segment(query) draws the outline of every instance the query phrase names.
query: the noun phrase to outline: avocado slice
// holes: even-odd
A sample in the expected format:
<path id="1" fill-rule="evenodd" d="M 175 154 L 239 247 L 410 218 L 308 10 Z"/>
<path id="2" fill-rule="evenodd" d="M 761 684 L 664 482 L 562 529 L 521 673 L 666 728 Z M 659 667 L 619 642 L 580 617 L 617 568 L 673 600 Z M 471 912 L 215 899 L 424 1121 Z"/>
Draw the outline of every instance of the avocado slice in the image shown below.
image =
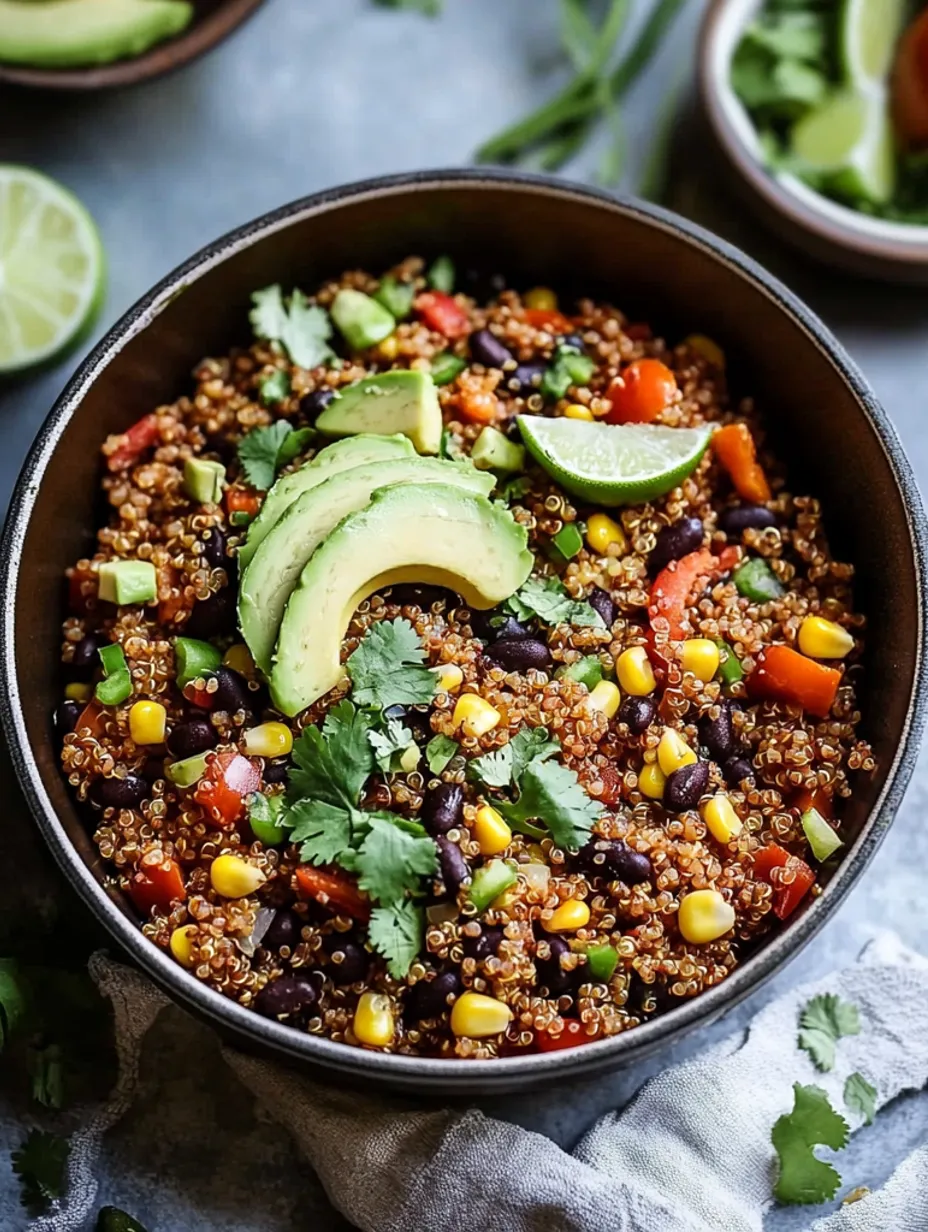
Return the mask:
<path id="1" fill-rule="evenodd" d="M 140 55 L 151 46 L 178 33 L 188 25 L 193 15 L 193 5 L 185 0 L 27 0 L 0 0 L 0 61 L 44 67 L 62 68 L 107 63 L 122 58 Z"/>
<path id="2" fill-rule="evenodd" d="M 395 484 L 414 483 L 437 483 L 458 487 L 487 496 L 494 485 L 493 477 L 482 474 L 469 464 L 413 457 L 356 467 L 333 476 L 307 492 L 294 502 L 261 544 L 243 575 L 238 602 L 240 626 L 255 663 L 267 674 L 271 673 L 274 648 L 286 604 L 307 562 L 316 549 L 344 517 L 367 506 L 375 490 Z"/>
<path id="3" fill-rule="evenodd" d="M 405 436 L 359 435 L 323 448 L 310 462 L 280 478 L 269 491 L 256 518 L 249 526 L 246 542 L 238 549 L 240 571 L 246 568 L 260 545 L 292 503 L 305 492 L 336 474 L 361 465 L 403 457 L 415 457 L 415 448 Z"/>
<path id="4" fill-rule="evenodd" d="M 534 559 L 527 547 L 527 532 L 504 508 L 460 487 L 408 484 L 377 490 L 367 508 L 348 515 L 317 549 L 302 572 L 298 586 L 291 595 L 282 620 L 270 685 L 273 702 L 284 715 L 294 716 L 332 689 L 341 677 L 340 647 L 353 612 L 361 601 L 376 590 L 405 581 L 445 586 L 459 593 L 471 608 L 489 609 L 513 594 L 529 576 Z"/>
<path id="5" fill-rule="evenodd" d="M 325 409 L 315 422 L 318 430 L 328 436 L 347 436 L 359 433 L 402 433 L 410 439 L 420 454 L 438 454 L 441 440 L 442 420 L 437 388 L 430 374 L 420 371 L 398 369 L 367 377 L 342 389 L 339 394 Z"/>

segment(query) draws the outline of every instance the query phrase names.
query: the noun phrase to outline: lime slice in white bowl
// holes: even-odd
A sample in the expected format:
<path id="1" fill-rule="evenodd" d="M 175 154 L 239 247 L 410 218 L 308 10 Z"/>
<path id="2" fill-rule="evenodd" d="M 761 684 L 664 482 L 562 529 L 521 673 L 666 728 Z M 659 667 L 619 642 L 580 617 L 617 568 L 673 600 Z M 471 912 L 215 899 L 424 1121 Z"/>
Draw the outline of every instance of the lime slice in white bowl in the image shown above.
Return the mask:
<path id="1" fill-rule="evenodd" d="M 895 188 L 896 168 L 894 138 L 886 92 L 875 90 L 871 92 L 853 91 L 839 92 L 798 121 L 791 131 L 791 145 L 799 165 L 798 169 L 827 177 L 835 190 L 853 199 L 885 204 L 892 196 Z"/>
<path id="2" fill-rule="evenodd" d="M 102 300 L 105 284 L 105 260 L 98 231 L 89 213 L 71 193 L 43 174 L 26 167 L 0 164 L 0 374 L 16 372 L 51 358 L 76 339 L 93 318 Z"/>
<path id="3" fill-rule="evenodd" d="M 592 503 L 610 506 L 639 503 L 664 494 L 676 486 L 694 470 L 706 449 L 711 433 L 710 427 L 676 428 L 653 425 L 612 425 L 574 419 L 519 415 L 518 424 L 528 450 L 539 464 L 566 490 Z"/>
<path id="4" fill-rule="evenodd" d="M 904 27 L 910 6 L 907 0 L 841 0 L 838 33 L 839 54 L 845 78 L 852 87 L 865 88 L 885 83 L 892 65 L 896 45 Z"/>

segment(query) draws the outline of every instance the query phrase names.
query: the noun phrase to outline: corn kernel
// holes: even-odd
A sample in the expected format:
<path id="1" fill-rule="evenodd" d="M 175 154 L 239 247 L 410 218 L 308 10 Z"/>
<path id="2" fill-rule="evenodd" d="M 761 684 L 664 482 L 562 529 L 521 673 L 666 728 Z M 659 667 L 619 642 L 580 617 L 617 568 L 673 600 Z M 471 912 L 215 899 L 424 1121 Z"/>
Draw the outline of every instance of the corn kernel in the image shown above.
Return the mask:
<path id="1" fill-rule="evenodd" d="M 512 840 L 512 831 L 498 811 L 487 804 L 477 810 L 473 831 L 473 835 L 479 846 L 481 854 L 489 856 L 497 855 L 508 847 Z"/>
<path id="2" fill-rule="evenodd" d="M 210 879 L 214 890 L 224 898 L 236 899 L 245 897 L 255 892 L 266 880 L 265 875 L 260 869 L 234 854 L 223 854 L 214 859 L 210 867 Z"/>
<path id="3" fill-rule="evenodd" d="M 819 616 L 807 616 L 800 625 L 798 641 L 801 652 L 809 657 L 828 659 L 842 659 L 854 648 L 854 639 L 851 633 L 836 623 Z"/>
<path id="4" fill-rule="evenodd" d="M 397 356 L 399 348 L 399 341 L 395 334 L 391 334 L 380 342 L 377 348 L 378 354 L 383 358 L 390 361 L 394 360 Z"/>
<path id="5" fill-rule="evenodd" d="M 361 1044 L 373 1047 L 384 1047 L 392 1042 L 395 1032 L 395 1024 L 392 1004 L 389 997 L 379 993 L 365 992 L 359 999 L 353 1019 L 353 1030 L 356 1037 Z"/>
<path id="6" fill-rule="evenodd" d="M 587 407 L 579 403 L 570 404 L 564 409 L 563 413 L 565 417 L 577 420 L 592 421 L 594 418 L 592 411 Z"/>
<path id="7" fill-rule="evenodd" d="M 692 891 L 681 899 L 678 912 L 678 925 L 681 933 L 685 940 L 694 944 L 703 944 L 720 938 L 732 928 L 735 922 L 735 910 L 718 891 L 710 889 Z"/>
<path id="8" fill-rule="evenodd" d="M 641 645 L 624 650 L 616 662 L 616 672 L 620 684 L 625 693 L 634 696 L 646 696 L 653 692 L 656 687 L 656 679 L 646 649 Z"/>
<path id="9" fill-rule="evenodd" d="M 666 777 L 658 764 L 654 763 L 646 763 L 638 774 L 638 785 L 641 792 L 649 798 L 658 800 L 662 799 L 666 782 Z"/>
<path id="10" fill-rule="evenodd" d="M 697 762 L 697 756 L 690 748 L 684 739 L 673 729 L 665 727 L 658 746 L 658 762 L 664 775 L 668 776 L 682 767 Z"/>
<path id="11" fill-rule="evenodd" d="M 256 675 L 256 666 L 248 647 L 243 643 L 237 643 L 230 646 L 223 659 L 223 664 L 247 679 L 254 679 Z"/>
<path id="12" fill-rule="evenodd" d="M 585 901 L 577 899 L 569 899 L 559 905 L 548 920 L 542 922 L 546 931 L 556 933 L 573 932 L 586 926 L 590 919 L 590 909 Z"/>
<path id="13" fill-rule="evenodd" d="M 93 694 L 93 687 L 91 684 L 79 682 L 73 682 L 66 685 L 64 693 L 66 699 L 83 703 L 89 702 Z"/>
<path id="14" fill-rule="evenodd" d="M 456 703 L 452 718 L 453 724 L 461 729 L 466 736 L 476 738 L 489 732 L 499 725 L 502 716 L 493 706 L 478 695 L 468 693 L 460 697 Z"/>
<path id="15" fill-rule="evenodd" d="M 712 339 L 705 335 L 697 334 L 691 334 L 684 341 L 684 345 L 695 351 L 712 365 L 724 371 L 726 364 L 725 354 L 721 347 Z"/>
<path id="16" fill-rule="evenodd" d="M 706 683 L 712 680 L 718 669 L 720 658 L 719 649 L 715 642 L 705 638 L 694 638 L 684 641 L 682 649 L 682 665 L 685 672 L 690 672 L 701 681 Z"/>
<path id="17" fill-rule="evenodd" d="M 131 738 L 138 745 L 157 745 L 164 742 L 166 726 L 166 710 L 162 704 L 152 701 L 138 701 L 129 710 L 129 725 Z"/>
<path id="18" fill-rule="evenodd" d="M 587 541 L 591 550 L 600 555 L 606 555 L 609 547 L 614 544 L 618 546 L 620 554 L 625 554 L 628 546 L 626 537 L 621 527 L 611 518 L 607 515 L 602 513 L 595 513 L 588 519 L 586 533 Z"/>
<path id="19" fill-rule="evenodd" d="M 554 291 L 546 287 L 536 287 L 524 293 L 523 302 L 525 307 L 532 310 L 554 311 L 558 310 L 558 300 Z"/>
<path id="20" fill-rule="evenodd" d="M 191 967 L 194 961 L 193 948 L 193 942 L 198 930 L 194 925 L 180 926 L 172 931 L 169 943 L 171 953 L 182 966 Z"/>
<path id="21" fill-rule="evenodd" d="M 727 843 L 740 834 L 743 825 L 735 810 L 730 798 L 723 793 L 719 793 L 706 802 L 702 808 L 702 816 L 712 836 L 721 843 Z"/>
<path id="22" fill-rule="evenodd" d="M 609 719 L 613 718 L 618 710 L 621 700 L 621 694 L 619 688 L 609 680 L 602 680 L 594 686 L 588 697 L 587 704 L 590 709 L 602 712 Z"/>
<path id="23" fill-rule="evenodd" d="M 464 677 L 463 672 L 459 666 L 451 663 L 437 665 L 432 670 L 437 678 L 437 687 L 439 692 L 452 693 L 457 691 L 463 683 Z"/>
<path id="24" fill-rule="evenodd" d="M 275 721 L 269 721 L 247 730 L 243 733 L 243 750 L 247 755 L 271 758 L 285 756 L 291 752 L 293 745 L 293 737 L 291 729 L 285 724 Z"/>
<path id="25" fill-rule="evenodd" d="M 500 1034 L 507 1029 L 512 1018 L 512 1011 L 505 1003 L 479 993 L 465 992 L 455 1002 L 452 1008 L 450 1019 L 451 1029 L 456 1036 L 466 1036 L 472 1038 L 482 1038 Z"/>

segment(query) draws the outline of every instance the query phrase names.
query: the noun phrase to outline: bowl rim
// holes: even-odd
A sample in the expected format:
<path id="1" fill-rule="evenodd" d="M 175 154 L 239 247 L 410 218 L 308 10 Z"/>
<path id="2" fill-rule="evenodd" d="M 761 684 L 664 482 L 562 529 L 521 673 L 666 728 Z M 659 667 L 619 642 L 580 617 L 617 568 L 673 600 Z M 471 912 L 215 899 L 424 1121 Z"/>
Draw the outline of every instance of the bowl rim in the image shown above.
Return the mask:
<path id="1" fill-rule="evenodd" d="M 4 599 L 0 636 L 0 663 L 8 685 L 0 698 L 0 716 L 19 784 L 54 857 L 91 911 L 150 977 L 186 1008 L 251 1042 L 339 1074 L 382 1081 L 386 1085 L 460 1092 L 512 1088 L 548 1077 L 576 1076 L 641 1058 L 673 1038 L 735 1006 L 795 956 L 821 928 L 860 877 L 886 833 L 911 775 L 928 709 L 928 663 L 925 652 L 928 527 L 913 472 L 894 429 L 859 370 L 827 328 L 792 292 L 736 247 L 658 206 L 538 175 L 500 170 L 449 169 L 406 173 L 349 183 L 292 202 L 220 236 L 170 273 L 134 304 L 98 343 L 69 380 L 38 433 L 17 482 L 0 545 L 0 594 Z M 23 541 L 49 459 L 87 390 L 115 355 L 159 314 L 182 289 L 231 256 L 271 234 L 312 216 L 371 199 L 437 190 L 454 192 L 458 188 L 497 191 L 504 189 L 591 205 L 669 233 L 718 261 L 784 311 L 847 383 L 883 450 L 905 507 L 919 602 L 915 665 L 904 726 L 881 792 L 854 843 L 818 899 L 717 986 L 629 1032 L 576 1049 L 527 1056 L 465 1062 L 367 1051 L 301 1032 L 262 1017 L 199 982 L 150 941 L 105 890 L 70 843 L 43 784 L 29 741 L 19 700 L 14 615 Z"/>
<path id="2" fill-rule="evenodd" d="M 725 44 L 734 27 L 742 29 L 763 0 L 711 0 L 701 23 L 697 53 L 699 93 L 714 134 L 734 167 L 771 208 L 804 230 L 829 243 L 893 265 L 928 264 L 928 225 L 898 223 L 869 216 L 840 204 L 814 191 L 793 175 L 773 176 L 762 164 L 753 122 L 730 86 L 727 74 L 721 71 L 720 60 L 730 61 L 731 51 Z"/>

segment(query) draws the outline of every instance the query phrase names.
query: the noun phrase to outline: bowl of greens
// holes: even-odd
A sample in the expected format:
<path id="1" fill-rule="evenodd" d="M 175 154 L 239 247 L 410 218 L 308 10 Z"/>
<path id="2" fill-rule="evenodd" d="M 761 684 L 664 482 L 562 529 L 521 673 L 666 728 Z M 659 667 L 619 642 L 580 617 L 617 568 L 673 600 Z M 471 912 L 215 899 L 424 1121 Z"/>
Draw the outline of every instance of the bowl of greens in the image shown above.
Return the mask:
<path id="1" fill-rule="evenodd" d="M 768 218 L 783 234 L 814 255 L 864 274 L 908 282 L 928 282 L 928 6 L 908 0 L 715 0 L 705 18 L 700 59 L 700 86 L 705 109 L 721 147 Z"/>

